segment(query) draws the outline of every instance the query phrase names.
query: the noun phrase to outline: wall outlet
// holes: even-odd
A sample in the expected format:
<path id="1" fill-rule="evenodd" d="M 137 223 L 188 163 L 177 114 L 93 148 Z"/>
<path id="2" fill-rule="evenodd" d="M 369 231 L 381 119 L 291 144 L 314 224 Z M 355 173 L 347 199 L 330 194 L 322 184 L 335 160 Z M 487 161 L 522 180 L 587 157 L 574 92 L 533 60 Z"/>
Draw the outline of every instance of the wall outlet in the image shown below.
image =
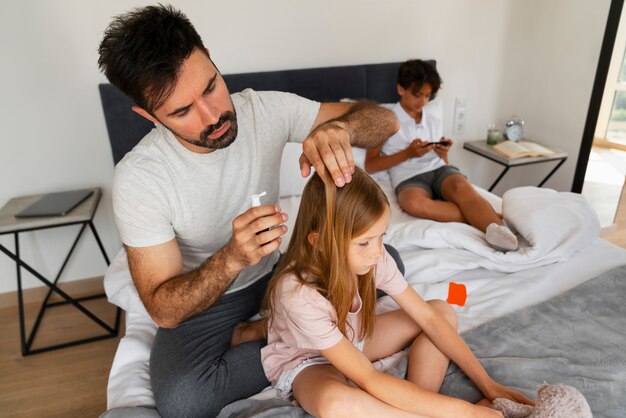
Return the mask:
<path id="1" fill-rule="evenodd" d="M 466 98 L 460 97 L 455 99 L 454 119 L 453 124 L 453 132 L 456 134 L 464 133 L 465 129 L 466 121 Z"/>

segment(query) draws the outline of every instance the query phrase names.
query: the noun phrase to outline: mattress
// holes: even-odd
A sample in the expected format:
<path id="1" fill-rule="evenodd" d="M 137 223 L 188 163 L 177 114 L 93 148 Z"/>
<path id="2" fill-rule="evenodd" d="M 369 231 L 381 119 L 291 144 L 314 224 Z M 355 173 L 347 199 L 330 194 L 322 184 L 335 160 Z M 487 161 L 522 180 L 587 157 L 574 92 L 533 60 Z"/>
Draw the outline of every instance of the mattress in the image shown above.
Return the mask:
<path id="1" fill-rule="evenodd" d="M 592 219 L 588 232 L 592 237 L 572 249 L 564 261 L 546 260 L 546 265 L 532 264 L 508 271 L 504 268 L 454 268 L 463 264 L 462 260 L 440 269 L 441 261 L 437 257 L 449 250 L 445 248 L 413 248 L 400 241 L 390 243 L 399 249 L 408 271 L 416 271 L 426 267 L 424 260 L 434 259 L 439 261 L 429 266 L 432 280 L 408 280 L 424 299 L 447 299 L 450 282 L 464 285 L 467 292 L 466 303 L 462 306 L 453 305 L 458 314 L 459 332 L 464 332 L 513 311 L 542 302 L 626 262 L 626 251 L 600 239 Z M 154 406 L 148 371 L 150 349 L 156 331 L 156 327 L 141 304 L 128 275 L 123 249 L 115 258 L 108 272 L 105 283 L 110 300 L 127 311 L 125 336 L 121 340 L 110 373 L 107 396 L 108 409 L 119 407 L 138 406 Z M 377 176 L 377 180 L 388 196 L 392 207 L 392 225 L 414 225 L 415 220 L 400 210 L 388 180 L 385 176 Z M 288 225 L 290 230 L 297 213 L 299 196 L 280 198 L 281 208 L 290 215 Z M 502 199 L 484 190 L 476 188 L 498 212 L 502 211 Z M 378 309 L 382 311 L 394 308 L 394 302 L 387 297 L 380 300 Z M 473 232 L 479 242 L 481 232 Z M 270 390 L 261 397 L 272 396 Z M 464 254 L 460 248 L 455 254 Z M 502 265 L 508 267 L 505 259 Z"/>

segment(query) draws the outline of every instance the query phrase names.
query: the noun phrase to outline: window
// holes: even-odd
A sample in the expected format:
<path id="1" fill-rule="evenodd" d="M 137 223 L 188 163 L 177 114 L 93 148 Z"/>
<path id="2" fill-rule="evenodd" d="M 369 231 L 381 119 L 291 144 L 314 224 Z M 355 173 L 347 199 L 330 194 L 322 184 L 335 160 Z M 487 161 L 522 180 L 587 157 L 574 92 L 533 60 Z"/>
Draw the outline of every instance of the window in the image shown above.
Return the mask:
<path id="1" fill-rule="evenodd" d="M 594 141 L 594 145 L 604 146 L 626 150 L 626 35 L 625 20 L 626 8 L 623 8 L 620 20 L 620 26 L 617 33 L 603 97 L 598 120 L 596 127 Z"/>

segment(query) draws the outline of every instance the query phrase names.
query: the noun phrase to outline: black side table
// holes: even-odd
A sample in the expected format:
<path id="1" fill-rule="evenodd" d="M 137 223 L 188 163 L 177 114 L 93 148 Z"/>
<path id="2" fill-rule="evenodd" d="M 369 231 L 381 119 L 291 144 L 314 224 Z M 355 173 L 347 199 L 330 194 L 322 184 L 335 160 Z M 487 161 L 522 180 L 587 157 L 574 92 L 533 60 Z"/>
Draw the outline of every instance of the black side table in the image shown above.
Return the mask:
<path id="1" fill-rule="evenodd" d="M 45 195 L 39 195 L 15 198 L 10 200 L 0 211 L 0 235 L 13 234 L 15 245 L 15 255 L 0 243 L 0 251 L 4 253 L 16 263 L 21 345 L 22 356 L 24 356 L 114 337 L 118 335 L 119 329 L 121 309 L 117 306 L 115 321 L 115 325 L 111 327 L 79 303 L 85 300 L 106 297 L 104 293 L 78 298 L 73 298 L 59 288 L 57 284 L 84 230 L 89 226 L 106 262 L 109 266 L 109 259 L 102 244 L 92 220 L 98 205 L 101 195 L 100 188 L 94 188 L 90 197 L 64 216 L 57 216 L 30 218 L 16 218 L 15 214 Z M 56 277 L 52 282 L 47 279 L 33 268 L 20 259 L 19 233 L 29 231 L 61 227 L 72 225 L 82 225 L 79 232 Z M 31 349 L 35 337 L 42 319 L 47 308 L 69 303 L 92 320 L 107 332 L 102 335 L 34 349 Z M 21 268 L 26 270 L 32 274 L 49 288 L 30 333 L 26 337 L 21 275 Z M 53 291 L 65 300 L 55 303 L 48 302 Z"/>
<path id="2" fill-rule="evenodd" d="M 547 162 L 554 161 L 559 162 L 538 185 L 537 187 L 541 187 L 560 167 L 566 160 L 568 156 L 566 152 L 556 151 L 552 156 L 532 157 L 528 157 L 509 159 L 494 151 L 492 145 L 488 145 L 485 140 L 464 142 L 463 148 L 480 156 L 488 159 L 496 163 L 505 167 L 504 169 L 489 188 L 488 191 L 492 191 L 498 183 L 504 176 L 508 172 L 510 168 Z"/>

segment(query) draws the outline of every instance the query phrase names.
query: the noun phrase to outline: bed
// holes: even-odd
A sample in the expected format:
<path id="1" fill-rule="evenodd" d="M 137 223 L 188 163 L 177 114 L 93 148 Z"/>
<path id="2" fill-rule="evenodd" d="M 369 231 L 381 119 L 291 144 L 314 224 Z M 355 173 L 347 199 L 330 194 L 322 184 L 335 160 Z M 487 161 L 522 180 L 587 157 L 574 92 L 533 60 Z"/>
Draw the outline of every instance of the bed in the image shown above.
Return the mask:
<path id="1" fill-rule="evenodd" d="M 511 189 L 501 198 L 477 187 L 478 191 L 523 235 L 521 250 L 511 253 L 499 253 L 486 245 L 484 234 L 465 224 L 445 224 L 413 218 L 400 211 L 385 173 L 374 176 L 392 203 L 392 221 L 386 240 L 400 251 L 406 267 L 406 278 L 425 299 L 446 299 L 450 282 L 461 283 L 467 288 L 467 304 L 455 307 L 459 318 L 459 329 L 485 367 L 499 382 L 515 388 L 532 397 L 536 386 L 544 382 L 572 384 L 584 393 L 597 417 L 623 417 L 626 410 L 626 357 L 623 352 L 626 330 L 626 307 L 619 299 L 626 294 L 626 251 L 600 239 L 597 217 L 580 195 L 530 187 Z M 148 374 L 149 353 L 156 328 L 140 301 L 127 270 L 125 254 L 121 249 L 106 273 L 105 286 L 109 300 L 126 311 L 126 334 L 121 340 L 110 372 L 107 396 L 107 418 L 119 416 L 159 416 L 155 409 Z M 395 81 L 398 63 L 378 64 L 226 75 L 226 81 L 232 93 L 247 88 L 290 91 L 320 101 L 367 98 L 382 103 L 396 102 Z M 115 164 L 152 126 L 129 110 L 132 102 L 108 84 L 101 84 L 100 91 Z M 254 397 L 236 402 L 224 408 L 220 417 L 308 416 L 301 409 L 277 398 L 269 388 Z M 304 180 L 296 176 L 299 147 L 288 144 L 282 156 L 280 205 L 294 221 Z M 480 395 L 455 365 L 451 365 L 441 392 L 471 400 Z M 400 376 L 404 372 L 403 352 L 376 365 Z M 394 308 L 390 298 L 381 298 L 378 308 L 382 311 Z M 355 149 L 355 161 L 362 164 L 364 150 Z M 436 100 L 429 104 L 434 112 L 441 112 L 441 103 Z"/>

